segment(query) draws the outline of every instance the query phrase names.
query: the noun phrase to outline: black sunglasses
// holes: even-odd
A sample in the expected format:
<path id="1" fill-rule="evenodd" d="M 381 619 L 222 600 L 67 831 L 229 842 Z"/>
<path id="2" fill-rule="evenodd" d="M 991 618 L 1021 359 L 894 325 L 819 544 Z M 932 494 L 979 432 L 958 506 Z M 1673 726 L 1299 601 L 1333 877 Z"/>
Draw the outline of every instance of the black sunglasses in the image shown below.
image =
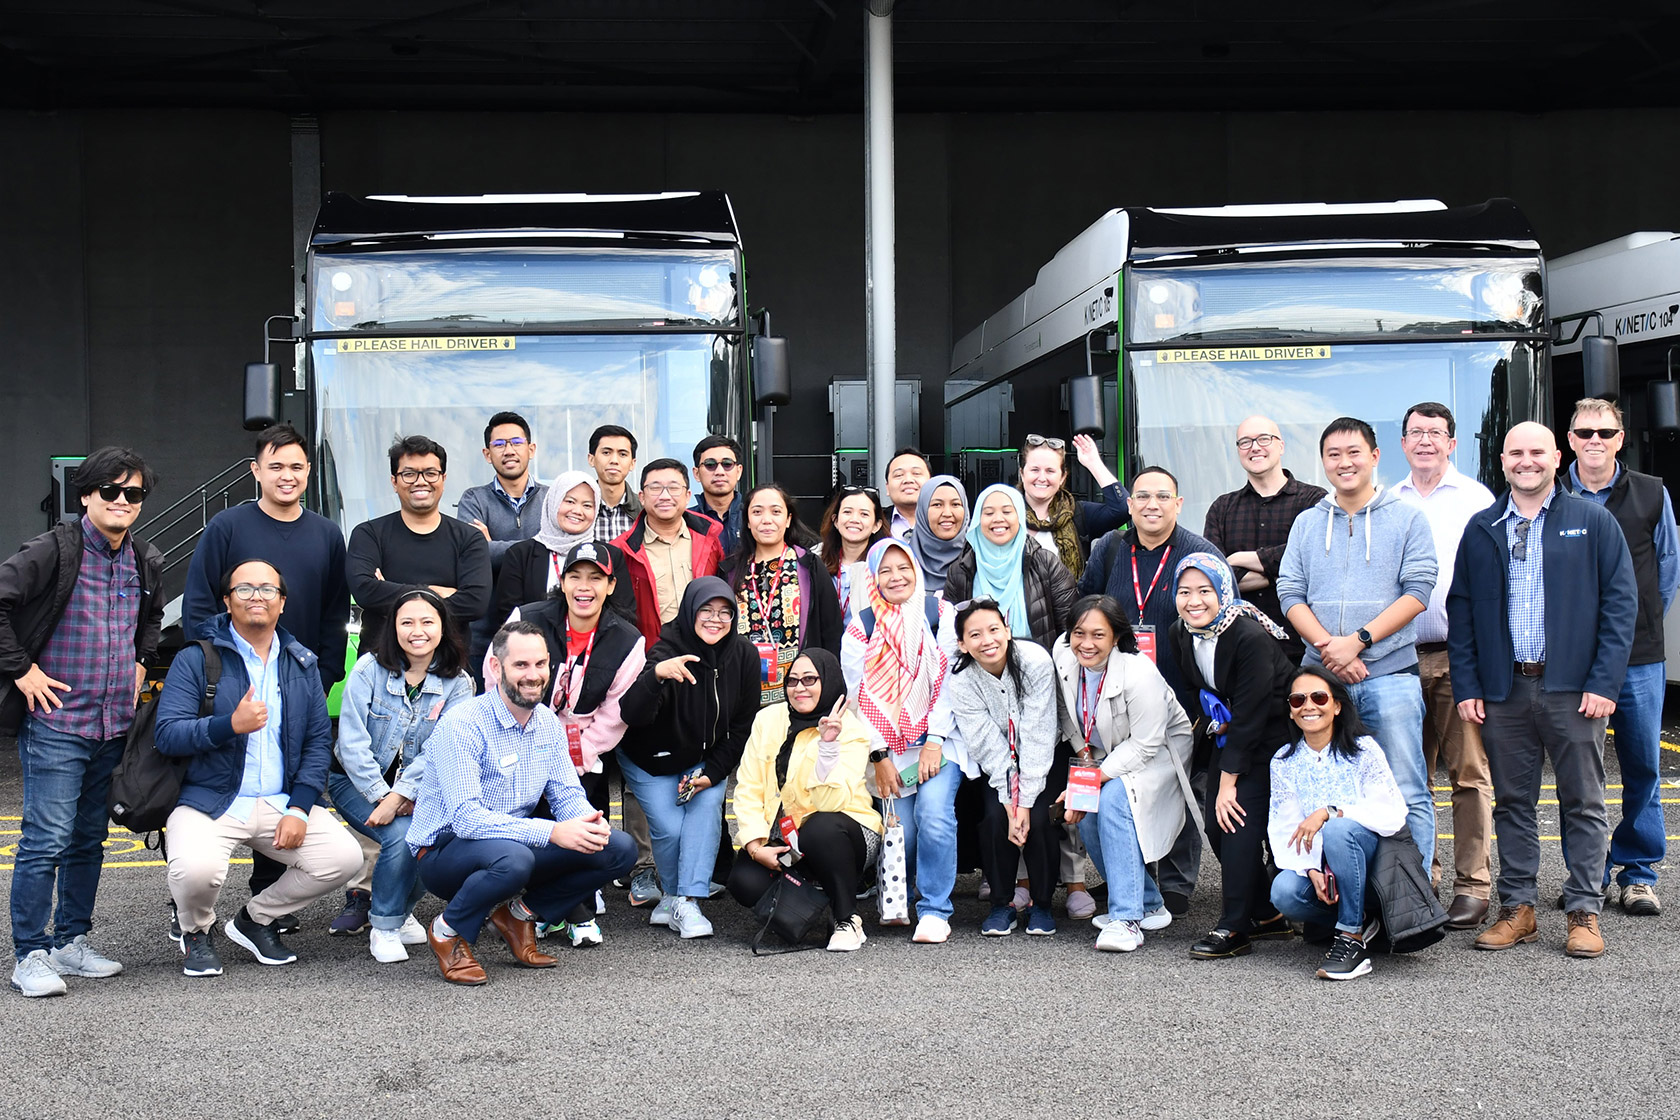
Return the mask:
<path id="1" fill-rule="evenodd" d="M 1572 434 L 1584 441 L 1592 438 L 1596 435 L 1600 440 L 1609 441 L 1623 430 L 1618 428 L 1591 428 L 1582 427 L 1571 429 Z"/>
<path id="2" fill-rule="evenodd" d="M 846 484 L 838 488 L 838 494 L 841 498 L 863 494 L 872 497 L 878 506 L 880 503 L 880 494 L 878 488 L 871 486 L 862 486 Z"/>
<path id="3" fill-rule="evenodd" d="M 709 471 L 715 471 L 720 469 L 727 471 L 735 469 L 739 462 L 733 459 L 713 459 L 709 458 L 701 461 L 700 466 Z"/>
<path id="4" fill-rule="evenodd" d="M 1326 706 L 1330 703 L 1331 697 L 1327 691 L 1316 690 L 1308 694 L 1298 693 L 1291 693 L 1288 697 L 1288 703 L 1292 709 L 1300 709 L 1310 699 L 1315 706 L 1322 707 Z"/>
<path id="5" fill-rule="evenodd" d="M 142 486 L 120 486 L 114 483 L 108 483 L 97 486 L 97 492 L 102 501 L 109 502 L 114 502 L 118 499 L 119 495 L 131 504 L 141 504 L 149 493 L 148 489 Z"/>

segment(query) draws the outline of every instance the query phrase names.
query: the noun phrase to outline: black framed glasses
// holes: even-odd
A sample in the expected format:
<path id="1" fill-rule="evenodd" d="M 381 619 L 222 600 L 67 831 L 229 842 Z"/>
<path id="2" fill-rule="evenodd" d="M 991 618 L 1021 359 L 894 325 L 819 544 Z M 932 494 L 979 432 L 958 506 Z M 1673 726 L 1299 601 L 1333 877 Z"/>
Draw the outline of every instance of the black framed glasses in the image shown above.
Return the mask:
<path id="1" fill-rule="evenodd" d="M 149 490 L 142 486 L 121 486 L 115 483 L 100 484 L 96 489 L 100 499 L 106 502 L 114 502 L 118 500 L 119 496 L 131 504 L 140 504 L 149 495 Z"/>
<path id="2" fill-rule="evenodd" d="M 726 471 L 734 470 L 741 463 L 734 459 L 717 459 L 709 458 L 701 461 L 699 465 L 706 470 L 711 471 L 721 470 Z"/>
<path id="3" fill-rule="evenodd" d="M 1600 440 L 1609 441 L 1622 432 L 1621 428 L 1597 428 L 1580 427 L 1571 429 L 1572 434 L 1579 439 L 1585 441 L 1597 436 Z"/>
<path id="4" fill-rule="evenodd" d="M 249 601 L 256 597 L 264 601 L 272 601 L 279 597 L 281 588 L 272 584 L 253 585 L 245 583 L 241 583 L 233 586 L 230 590 L 233 597 L 241 601 Z"/>
<path id="5" fill-rule="evenodd" d="M 429 483 L 437 483 L 443 476 L 443 471 L 438 468 L 429 468 L 422 470 L 407 468 L 397 472 L 395 477 L 401 482 L 411 485 L 418 481 L 423 480 Z"/>
<path id="6" fill-rule="evenodd" d="M 526 438 L 522 437 L 514 437 L 506 439 L 494 439 L 490 441 L 489 447 L 493 449 L 500 449 L 511 446 L 517 448 L 524 447 L 528 442 Z"/>
<path id="7" fill-rule="evenodd" d="M 822 680 L 821 676 L 816 674 L 795 676 L 790 675 L 784 678 L 786 686 L 790 688 L 809 689 L 821 688 Z"/>
<path id="8" fill-rule="evenodd" d="M 1263 449 L 1269 447 L 1273 442 L 1281 440 L 1281 435 L 1269 433 L 1263 433 L 1255 436 L 1238 438 L 1235 442 L 1236 448 L 1241 451 L 1247 451 L 1257 446 Z"/>
<path id="9" fill-rule="evenodd" d="M 1066 446 L 1066 441 L 1056 437 L 1046 437 L 1036 434 L 1028 434 L 1024 440 L 1024 446 L 1031 448 L 1043 446 L 1059 451 L 1064 450 Z"/>
<path id="10" fill-rule="evenodd" d="M 1299 709 L 1305 705 L 1309 699 L 1315 706 L 1322 707 L 1327 706 L 1331 699 L 1329 692 L 1322 690 L 1316 690 L 1309 693 L 1291 693 L 1288 697 L 1288 703 L 1292 709 Z"/>

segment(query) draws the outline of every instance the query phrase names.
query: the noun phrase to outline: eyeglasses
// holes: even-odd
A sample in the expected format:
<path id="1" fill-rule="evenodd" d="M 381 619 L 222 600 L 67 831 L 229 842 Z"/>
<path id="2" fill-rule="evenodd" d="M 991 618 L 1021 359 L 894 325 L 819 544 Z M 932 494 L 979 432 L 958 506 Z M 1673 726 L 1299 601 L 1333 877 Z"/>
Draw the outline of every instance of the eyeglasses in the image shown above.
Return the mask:
<path id="1" fill-rule="evenodd" d="M 506 439 L 495 439 L 491 440 L 488 446 L 493 449 L 501 449 L 507 447 L 521 448 L 527 445 L 527 439 L 523 437 L 513 437 Z"/>
<path id="2" fill-rule="evenodd" d="M 1584 441 L 1591 439 L 1596 435 L 1601 441 L 1609 441 L 1622 432 L 1620 428 L 1587 428 L 1583 427 L 1571 429 L 1572 434 L 1577 438 Z"/>
<path id="3" fill-rule="evenodd" d="M 1273 442 L 1281 440 L 1281 435 L 1264 433 L 1250 437 L 1240 437 L 1235 441 L 1235 445 L 1238 450 L 1247 451 L 1257 446 L 1263 449 L 1269 447 Z"/>
<path id="4" fill-rule="evenodd" d="M 437 468 L 428 468 L 423 470 L 409 469 L 399 470 L 396 474 L 396 478 L 403 483 L 411 485 L 422 479 L 429 483 L 435 483 L 443 477 L 444 472 Z"/>
<path id="5" fill-rule="evenodd" d="M 233 586 L 230 590 L 233 597 L 241 601 L 249 601 L 256 597 L 264 601 L 272 601 L 280 596 L 280 588 L 272 584 L 254 585 L 242 583 Z"/>
<path id="6" fill-rule="evenodd" d="M 1322 707 L 1326 706 L 1330 703 L 1331 697 L 1327 691 L 1317 690 L 1310 693 L 1291 693 L 1288 697 L 1288 703 L 1292 709 L 1298 709 L 1304 706 L 1309 699 L 1315 706 Z"/>
<path id="7" fill-rule="evenodd" d="M 687 484 L 664 484 L 650 483 L 644 485 L 643 489 L 645 493 L 655 496 L 684 493 L 688 490 Z"/>
<path id="8" fill-rule="evenodd" d="M 735 459 L 705 459 L 698 465 L 709 471 L 731 471 L 741 464 Z"/>
<path id="9" fill-rule="evenodd" d="M 1160 503 L 1170 502 L 1178 496 L 1174 492 L 1162 490 L 1163 491 L 1134 491 L 1130 496 L 1135 500 L 1142 502 L 1154 500 Z"/>
<path id="10" fill-rule="evenodd" d="M 1065 449 L 1066 443 L 1062 438 L 1046 437 L 1035 434 L 1030 434 L 1025 437 L 1024 444 L 1028 448 L 1044 446 L 1059 451 Z"/>
<path id="11" fill-rule="evenodd" d="M 141 486 L 120 486 L 114 483 L 108 483 L 97 486 L 97 492 L 101 500 L 109 503 L 117 501 L 120 496 L 131 504 L 140 504 L 149 495 L 149 490 Z"/>
<path id="12" fill-rule="evenodd" d="M 808 689 L 818 688 L 823 683 L 820 675 L 813 674 L 800 676 L 785 676 L 785 683 L 789 688 Z"/>
<path id="13" fill-rule="evenodd" d="M 879 489 L 871 486 L 860 486 L 848 484 L 840 487 L 838 492 L 841 497 L 847 497 L 861 494 L 871 496 L 879 505 L 880 499 Z"/>
<path id="14" fill-rule="evenodd" d="M 1414 441 L 1419 441 L 1427 439 L 1433 442 L 1440 442 L 1452 438 L 1446 428 L 1408 428 L 1402 433 L 1404 438 Z"/>
<path id="15" fill-rule="evenodd" d="M 702 608 L 696 612 L 699 619 L 722 620 L 727 620 L 731 617 L 732 613 L 728 608 Z"/>

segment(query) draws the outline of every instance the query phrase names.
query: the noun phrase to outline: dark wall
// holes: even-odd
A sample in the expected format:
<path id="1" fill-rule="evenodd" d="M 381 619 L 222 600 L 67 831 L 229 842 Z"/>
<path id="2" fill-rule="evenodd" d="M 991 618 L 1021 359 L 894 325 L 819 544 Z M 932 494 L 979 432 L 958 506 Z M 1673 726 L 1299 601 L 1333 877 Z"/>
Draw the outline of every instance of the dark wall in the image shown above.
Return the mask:
<path id="1" fill-rule="evenodd" d="M 0 503 L 0 550 L 43 528 L 48 458 L 111 442 L 130 442 L 156 463 L 164 479 L 147 512 L 156 511 L 248 451 L 239 423 L 239 368 L 257 357 L 263 317 L 291 309 L 289 121 L 277 113 L 0 113 L 0 261 L 0 432 L 11 467 Z M 1636 229 L 1680 229 L 1680 142 L 1670 111 L 1608 113 L 992 114 L 902 117 L 898 131 L 899 375 L 923 380 L 922 443 L 942 444 L 941 385 L 952 341 L 1020 291 L 1058 247 L 1113 205 L 1439 198 L 1457 204 L 1508 194 L 1525 208 L 1553 256 Z M 777 330 L 792 341 L 797 399 L 782 411 L 777 448 L 786 453 L 828 445 L 827 383 L 865 375 L 862 121 L 857 117 L 388 113 L 329 113 L 321 119 L 322 186 L 355 192 L 422 193 L 723 188 L 731 193 L 747 248 L 751 302 L 773 308 Z M 798 490 L 817 464 L 790 460 L 783 467 Z"/>

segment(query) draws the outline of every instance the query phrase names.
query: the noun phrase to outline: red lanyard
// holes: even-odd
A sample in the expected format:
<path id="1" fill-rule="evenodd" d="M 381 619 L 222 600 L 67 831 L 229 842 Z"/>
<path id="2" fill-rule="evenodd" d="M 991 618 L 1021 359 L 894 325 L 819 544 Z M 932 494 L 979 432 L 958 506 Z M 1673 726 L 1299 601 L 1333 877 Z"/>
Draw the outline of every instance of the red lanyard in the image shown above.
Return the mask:
<path id="1" fill-rule="evenodd" d="M 1086 674 L 1082 667 L 1079 671 L 1080 675 L 1079 702 L 1081 717 L 1081 723 L 1086 753 L 1090 750 L 1092 736 L 1096 723 L 1095 703 L 1100 697 L 1106 677 L 1106 665 L 1104 671 L 1100 677 L 1095 691 L 1097 695 L 1088 700 L 1086 693 Z"/>
<path id="2" fill-rule="evenodd" d="M 574 670 L 585 665 L 590 654 L 599 628 L 599 619 L 595 628 L 590 631 L 583 651 L 575 659 L 569 655 L 573 632 L 568 620 L 566 635 L 568 654 L 564 671 L 557 684 L 554 696 L 554 707 L 557 712 L 567 712 L 570 708 L 570 689 Z"/>
<path id="3" fill-rule="evenodd" d="M 843 566 L 841 570 L 841 574 L 836 576 L 834 581 L 837 594 L 840 600 L 841 613 L 840 617 L 844 622 L 848 617 L 848 612 L 850 593 L 850 581 L 847 569 Z"/>
<path id="4" fill-rule="evenodd" d="M 559 586 L 563 578 L 563 572 L 561 567 L 563 556 L 561 553 L 551 552 L 551 565 L 554 577 L 554 585 Z"/>
<path id="5" fill-rule="evenodd" d="M 1011 757 L 1011 764 L 1007 773 L 1007 785 L 1012 804 L 1018 809 L 1020 802 L 1020 779 L 1018 753 L 1015 724 L 1011 716 L 1007 725 L 1007 741 Z"/>
<path id="6" fill-rule="evenodd" d="M 1141 589 L 1135 546 L 1131 546 L 1131 562 L 1134 586 L 1134 594 L 1136 598 L 1139 620 L 1142 620 L 1144 608 L 1162 574 L 1167 568 L 1171 550 L 1170 543 L 1164 551 L 1147 591 Z"/>
<path id="7" fill-rule="evenodd" d="M 770 613 L 766 606 L 766 598 L 773 606 L 783 577 L 786 554 L 785 548 L 783 554 L 777 558 L 769 591 L 767 596 L 761 596 L 759 589 L 759 579 L 755 572 L 748 581 L 749 589 L 755 604 L 764 633 L 765 641 L 771 640 L 771 628 Z"/>

